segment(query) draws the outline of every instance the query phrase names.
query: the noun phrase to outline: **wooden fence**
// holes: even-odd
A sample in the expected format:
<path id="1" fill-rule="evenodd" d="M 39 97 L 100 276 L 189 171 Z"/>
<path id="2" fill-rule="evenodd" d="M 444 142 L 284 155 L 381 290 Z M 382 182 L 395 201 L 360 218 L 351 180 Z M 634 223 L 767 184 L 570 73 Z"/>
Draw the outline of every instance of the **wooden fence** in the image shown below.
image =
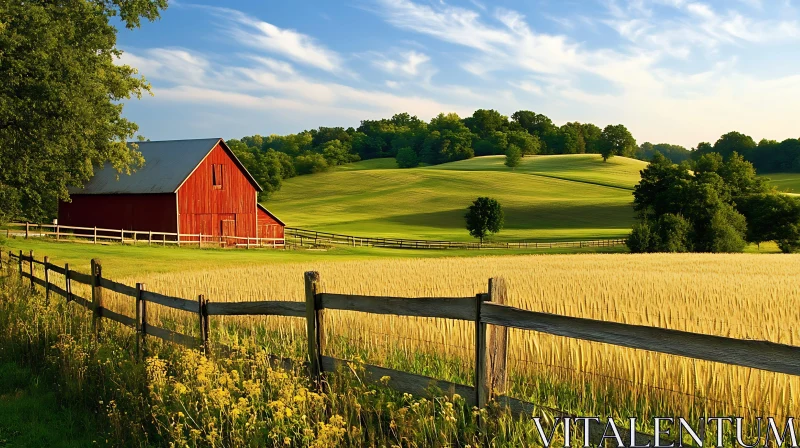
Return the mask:
<path id="1" fill-rule="evenodd" d="M 626 239 L 604 239 L 581 241 L 541 242 L 462 242 L 389 238 L 363 237 L 325 232 L 291 227 L 285 227 L 285 233 L 287 244 L 310 247 L 338 246 L 365 247 L 377 247 L 407 249 L 529 249 L 608 247 L 624 245 Z"/>
<path id="2" fill-rule="evenodd" d="M 226 247 L 251 248 L 260 247 L 281 248 L 285 247 L 285 238 L 267 238 L 206 235 L 202 233 L 196 234 L 189 234 L 149 231 L 141 231 L 92 227 L 86 227 L 64 226 L 55 224 L 11 223 L 7 225 L 6 236 L 23 236 L 27 239 L 31 237 L 52 237 L 57 240 L 69 238 L 76 238 L 92 240 L 94 244 L 105 241 L 117 241 L 123 244 L 172 245 L 188 247 Z M 20 230 L 11 230 L 12 226 Z"/>
<path id="3" fill-rule="evenodd" d="M 564 316 L 520 309 L 506 304 L 506 289 L 503 279 L 490 279 L 487 292 L 471 297 L 437 298 L 407 298 L 336 294 L 319 291 L 320 276 L 317 272 L 305 272 L 305 302 L 276 301 L 211 303 L 201 295 L 194 300 L 172 297 L 148 291 L 142 283 L 130 286 L 104 278 L 100 261 L 92 260 L 90 275 L 49 263 L 47 257 L 40 261 L 20 251 L 18 255 L 10 252 L 7 263 L 16 263 L 21 279 L 30 281 L 31 288 L 43 287 L 46 295 L 57 294 L 93 313 L 93 328 L 98 331 L 104 318 L 134 329 L 137 333 L 137 352 L 140 357 L 146 346 L 146 337 L 151 336 L 192 348 L 209 349 L 209 320 L 211 316 L 238 315 L 293 317 L 306 320 L 308 343 L 307 362 L 302 364 L 316 382 L 327 372 L 334 371 L 350 361 L 326 356 L 325 310 L 357 311 L 362 313 L 453 319 L 475 323 L 475 383 L 471 385 L 458 384 L 421 375 L 365 364 L 364 368 L 376 382 L 386 375 L 390 377 L 389 386 L 415 395 L 425 395 L 433 385 L 449 395 L 459 394 L 471 405 L 482 407 L 492 400 L 509 408 L 516 415 L 548 410 L 556 416 L 575 417 L 567 412 L 527 402 L 505 395 L 509 327 L 589 341 L 800 376 L 800 347 L 755 340 L 744 340 L 651 327 Z M 193 337 L 147 324 L 147 303 L 154 303 L 196 315 L 200 337 Z M 125 316 L 108 310 L 103 303 L 103 290 L 110 290 L 136 300 L 136 316 Z M 72 293 L 72 281 L 91 286 L 92 298 L 84 298 Z M 65 275 L 66 288 L 62 289 L 49 281 L 50 271 Z M 653 435 L 635 432 L 636 443 L 654 442 Z M 596 440 L 602 437 L 605 426 L 590 426 L 591 437 Z M 44 266 L 44 279 L 35 276 L 34 264 Z M 273 357 L 285 366 L 295 365 L 295 361 Z M 619 431 L 627 444 L 630 440 L 630 431 Z M 0 267 L 4 264 L 0 253 Z"/>

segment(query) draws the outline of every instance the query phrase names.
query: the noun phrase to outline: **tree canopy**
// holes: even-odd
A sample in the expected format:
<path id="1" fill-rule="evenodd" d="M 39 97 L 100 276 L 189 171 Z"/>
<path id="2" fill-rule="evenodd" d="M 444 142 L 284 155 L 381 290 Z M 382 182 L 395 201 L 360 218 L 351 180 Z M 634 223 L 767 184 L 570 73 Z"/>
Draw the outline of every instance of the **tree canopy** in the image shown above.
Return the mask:
<path id="1" fill-rule="evenodd" d="M 745 160 L 751 162 L 756 170 L 762 173 L 789 172 L 800 172 L 800 139 L 791 138 L 781 141 L 763 139 L 756 144 L 753 138 L 739 132 L 734 131 L 725 134 L 718 139 L 713 145 L 707 142 L 700 142 L 690 156 L 695 160 L 709 153 L 718 153 L 725 159 L 729 158 L 734 153 L 741 155 Z"/>
<path id="2" fill-rule="evenodd" d="M 149 92 L 149 85 L 131 66 L 115 64 L 121 53 L 116 47 L 116 28 L 110 24 L 111 16 L 118 16 L 127 28 L 138 28 L 141 19 L 154 20 L 167 5 L 166 0 L 88 0 L 64 2 L 12 0 L 0 3 L 0 157 L 0 220 L 20 217 L 36 221 L 53 216 L 58 202 L 68 198 L 67 185 L 81 186 L 93 176 L 93 167 L 109 163 L 121 173 L 129 172 L 142 162 L 141 154 L 125 143 L 139 130 L 136 124 L 122 117 L 120 101 Z"/>
<path id="3" fill-rule="evenodd" d="M 599 145 L 600 153 L 605 161 L 616 155 L 628 157 L 632 156 L 636 148 L 636 141 L 628 130 L 624 125 L 619 124 L 617 125 L 609 125 L 604 128 L 600 136 Z"/>
<path id="4" fill-rule="evenodd" d="M 795 251 L 800 245 L 800 201 L 778 193 L 768 187 L 765 179 L 757 177 L 752 165 L 734 151 L 726 161 L 719 153 L 707 153 L 696 160 L 693 166 L 685 162 L 677 166 L 657 151 L 648 166 L 641 172 L 642 178 L 634 190 L 634 208 L 639 218 L 628 239 L 628 245 L 632 252 L 741 252 L 747 242 L 777 241 L 783 251 Z"/>
<path id="5" fill-rule="evenodd" d="M 481 243 L 489 234 L 498 233 L 502 228 L 504 224 L 504 217 L 502 208 L 498 201 L 494 199 L 486 197 L 479 197 L 468 207 L 468 211 L 465 215 L 466 227 L 470 234 L 475 238 L 479 238 Z"/>

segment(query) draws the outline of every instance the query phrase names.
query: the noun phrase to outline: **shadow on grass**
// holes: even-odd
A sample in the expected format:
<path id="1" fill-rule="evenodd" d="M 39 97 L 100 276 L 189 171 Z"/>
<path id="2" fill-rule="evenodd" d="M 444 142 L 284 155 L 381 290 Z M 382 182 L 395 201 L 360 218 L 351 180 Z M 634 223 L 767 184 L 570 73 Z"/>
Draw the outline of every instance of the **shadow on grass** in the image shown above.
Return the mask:
<path id="1" fill-rule="evenodd" d="M 20 367 L 14 363 L 0 362 L 0 447 L 72 447 L 105 446 L 105 440 L 93 426 L 95 424 L 92 416 L 84 412 L 78 412 L 60 406 L 51 385 L 44 382 L 30 370 Z"/>
<path id="2" fill-rule="evenodd" d="M 627 228 L 633 224 L 634 213 L 632 207 L 628 204 L 594 204 L 578 205 L 569 203 L 564 205 L 556 204 L 541 204 L 526 206 L 507 206 L 503 207 L 505 219 L 504 229 L 539 230 L 570 229 L 581 229 L 588 228 L 597 229 L 606 228 L 610 229 Z M 464 216 L 467 207 L 433 212 L 426 212 L 410 213 L 388 217 L 387 221 L 404 225 L 434 227 L 451 230 L 464 228 Z"/>

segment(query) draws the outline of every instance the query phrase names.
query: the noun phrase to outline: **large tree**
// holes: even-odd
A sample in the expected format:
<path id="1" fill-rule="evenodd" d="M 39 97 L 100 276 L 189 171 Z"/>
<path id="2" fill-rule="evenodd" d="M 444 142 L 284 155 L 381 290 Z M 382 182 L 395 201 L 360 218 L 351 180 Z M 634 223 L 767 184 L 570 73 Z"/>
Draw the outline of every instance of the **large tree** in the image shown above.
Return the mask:
<path id="1" fill-rule="evenodd" d="M 430 164 L 437 164 L 466 159 L 474 157 L 473 141 L 474 135 L 464 124 L 457 114 L 453 113 L 445 114 L 441 113 L 433 118 L 428 126 L 430 132 L 424 140 L 421 157 L 424 162 Z"/>
<path id="2" fill-rule="evenodd" d="M 109 21 L 117 15 L 128 29 L 138 27 L 142 18 L 154 20 L 167 5 L 166 0 L 9 0 L 0 2 L 0 143 L 0 219 L 21 218 L 39 221 L 54 215 L 58 200 L 68 199 L 67 185 L 81 186 L 93 176 L 93 167 L 109 163 L 121 173 L 128 173 L 142 162 L 141 154 L 125 144 L 138 130 L 136 125 L 121 116 L 123 100 L 149 92 L 149 86 L 134 68 L 116 63 L 121 53 L 116 47 L 116 29 Z"/>
<path id="3" fill-rule="evenodd" d="M 600 151 L 604 161 L 615 155 L 622 156 L 632 156 L 636 148 L 636 141 L 626 127 L 621 124 L 616 125 L 609 125 L 604 128 L 601 134 L 599 143 Z"/>
<path id="4" fill-rule="evenodd" d="M 472 116 L 468 117 L 463 120 L 464 124 L 475 134 L 481 139 L 485 139 L 497 131 L 503 132 L 508 130 L 509 122 L 507 117 L 494 110 L 479 109 L 474 112 Z"/>
<path id="5" fill-rule="evenodd" d="M 709 153 L 701 156 L 695 163 L 692 172 L 687 162 L 675 166 L 662 153 L 656 152 L 651 162 L 641 173 L 641 180 L 634 190 L 634 209 L 640 217 L 628 240 L 628 247 L 635 252 L 672 251 L 723 252 L 742 252 L 747 241 L 758 243 L 775 239 L 783 251 L 790 252 L 800 249 L 800 201 L 778 193 L 768 187 L 764 179 L 757 177 L 752 165 L 734 152 L 725 161 L 719 153 Z"/>
<path id="6" fill-rule="evenodd" d="M 497 200 L 487 197 L 479 197 L 468 207 L 468 211 L 465 215 L 466 227 L 472 237 L 479 238 L 481 243 L 491 233 L 496 233 L 500 231 L 504 224 L 504 217 L 502 208 Z"/>

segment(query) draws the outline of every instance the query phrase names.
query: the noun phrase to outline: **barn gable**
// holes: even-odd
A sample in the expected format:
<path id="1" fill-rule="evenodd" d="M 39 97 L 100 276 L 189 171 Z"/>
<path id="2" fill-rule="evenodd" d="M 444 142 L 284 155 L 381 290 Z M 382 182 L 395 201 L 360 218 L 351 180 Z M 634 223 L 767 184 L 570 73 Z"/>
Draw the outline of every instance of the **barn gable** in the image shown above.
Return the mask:
<path id="1" fill-rule="evenodd" d="M 236 236 L 243 237 L 256 235 L 256 213 L 257 195 L 260 190 L 229 149 L 221 143 L 214 147 L 178 189 L 177 197 L 181 233 L 194 234 Z"/>

